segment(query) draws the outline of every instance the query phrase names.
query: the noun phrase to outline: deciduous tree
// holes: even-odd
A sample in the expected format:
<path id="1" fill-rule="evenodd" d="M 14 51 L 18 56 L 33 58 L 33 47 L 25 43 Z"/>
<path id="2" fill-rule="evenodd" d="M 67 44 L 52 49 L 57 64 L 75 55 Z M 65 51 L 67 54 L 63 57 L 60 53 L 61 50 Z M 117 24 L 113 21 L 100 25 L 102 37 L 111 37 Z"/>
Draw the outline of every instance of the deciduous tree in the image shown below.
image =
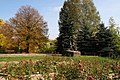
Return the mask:
<path id="1" fill-rule="evenodd" d="M 27 51 L 25 52 L 28 53 L 29 53 L 31 49 L 32 50 L 33 50 L 41 44 L 41 42 L 47 41 L 47 31 L 48 33 L 47 23 L 43 20 L 43 16 L 41 16 L 37 10 L 32 7 L 27 5 L 28 6 L 22 6 L 17 12 L 15 16 L 16 17 L 11 18 L 10 21 L 15 30 L 14 31 L 15 35 L 14 37 L 19 40 L 19 46 Z"/>

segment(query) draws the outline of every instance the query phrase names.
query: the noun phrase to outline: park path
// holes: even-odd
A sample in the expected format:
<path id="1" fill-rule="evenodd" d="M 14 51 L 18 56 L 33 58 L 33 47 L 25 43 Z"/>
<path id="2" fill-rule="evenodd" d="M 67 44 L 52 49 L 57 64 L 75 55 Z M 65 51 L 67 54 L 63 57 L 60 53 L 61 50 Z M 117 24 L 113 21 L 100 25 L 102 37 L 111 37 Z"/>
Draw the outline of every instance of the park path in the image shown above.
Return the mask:
<path id="1" fill-rule="evenodd" d="M 46 56 L 48 54 L 36 54 L 32 53 L 34 54 L 0 54 L 0 57 L 9 57 L 22 56 Z"/>

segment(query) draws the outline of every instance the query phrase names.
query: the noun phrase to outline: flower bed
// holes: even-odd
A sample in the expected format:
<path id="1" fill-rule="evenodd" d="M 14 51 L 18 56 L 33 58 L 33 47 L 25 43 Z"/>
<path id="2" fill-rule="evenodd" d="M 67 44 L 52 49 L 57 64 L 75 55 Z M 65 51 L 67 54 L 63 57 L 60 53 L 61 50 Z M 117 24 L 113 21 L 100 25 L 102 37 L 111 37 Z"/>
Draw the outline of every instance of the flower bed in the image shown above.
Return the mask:
<path id="1" fill-rule="evenodd" d="M 17 80 L 15 79 L 22 80 L 20 79 L 29 80 L 50 80 L 48 79 L 53 80 L 106 80 L 119 79 L 120 77 L 119 75 L 120 71 L 120 61 L 112 60 L 102 59 L 104 60 L 99 59 L 99 57 L 96 58 L 92 57 L 85 57 L 83 60 L 81 57 L 77 58 L 73 57 L 74 58 L 62 57 L 46 57 L 45 59 L 41 59 L 37 61 L 30 60 L 26 60 L 22 61 L 17 64 L 13 63 L 9 64 L 6 63 L 5 65 L 1 67 L 0 72 L 1 73 L 7 75 L 5 76 L 1 76 L 9 80 Z"/>

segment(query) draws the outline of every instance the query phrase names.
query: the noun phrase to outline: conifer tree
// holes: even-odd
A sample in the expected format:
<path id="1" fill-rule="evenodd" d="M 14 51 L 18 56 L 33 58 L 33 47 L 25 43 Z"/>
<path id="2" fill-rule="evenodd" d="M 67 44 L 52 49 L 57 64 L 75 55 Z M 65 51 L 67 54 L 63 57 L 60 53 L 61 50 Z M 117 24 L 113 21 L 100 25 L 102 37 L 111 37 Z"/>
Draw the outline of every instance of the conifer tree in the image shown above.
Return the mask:
<path id="1" fill-rule="evenodd" d="M 116 51 L 120 50 L 120 36 L 119 32 L 120 34 L 119 28 L 112 17 L 111 16 L 109 20 L 109 24 L 108 28 L 112 36 L 112 40 L 111 45 L 110 47 Z"/>
<path id="2" fill-rule="evenodd" d="M 57 39 L 58 41 L 57 46 L 58 46 L 57 48 L 58 52 L 62 53 L 61 52 L 61 51 L 68 50 L 76 50 L 77 48 L 76 41 L 77 37 L 78 29 L 80 26 L 79 20 L 80 10 L 80 0 L 68 0 L 64 2 L 63 8 L 61 8 L 59 23 L 59 32 L 60 30 L 59 37 Z"/>
<path id="3" fill-rule="evenodd" d="M 80 6 L 81 10 L 80 23 L 80 27 L 78 37 L 78 50 L 84 52 L 94 52 L 98 49 L 96 49 L 97 44 L 96 39 L 96 34 L 98 31 L 99 26 L 100 22 L 100 18 L 99 13 L 94 5 L 95 4 L 91 1 L 93 0 L 81 0 L 81 4 Z"/>
<path id="4" fill-rule="evenodd" d="M 108 48 L 109 46 L 109 49 L 112 43 L 112 37 L 111 33 L 109 29 L 106 29 L 108 28 L 104 26 L 104 23 L 102 23 L 101 25 L 100 23 L 99 31 L 96 35 L 98 42 L 97 41 L 98 45 L 98 48 L 97 46 L 98 50 L 98 51 L 103 50 L 101 49 Z"/>
<path id="5" fill-rule="evenodd" d="M 82 51 L 80 50 L 87 51 L 94 51 L 97 43 L 96 42 L 96 34 L 98 31 L 99 26 L 100 22 L 100 17 L 98 12 L 97 11 L 96 7 L 95 7 L 93 2 L 91 1 L 93 0 L 66 0 L 64 3 L 62 10 L 61 8 L 59 23 L 59 29 L 60 33 L 58 39 L 57 37 L 58 42 L 57 46 L 59 47 L 56 49 L 60 51 L 58 52 L 65 50 L 77 50 Z"/>

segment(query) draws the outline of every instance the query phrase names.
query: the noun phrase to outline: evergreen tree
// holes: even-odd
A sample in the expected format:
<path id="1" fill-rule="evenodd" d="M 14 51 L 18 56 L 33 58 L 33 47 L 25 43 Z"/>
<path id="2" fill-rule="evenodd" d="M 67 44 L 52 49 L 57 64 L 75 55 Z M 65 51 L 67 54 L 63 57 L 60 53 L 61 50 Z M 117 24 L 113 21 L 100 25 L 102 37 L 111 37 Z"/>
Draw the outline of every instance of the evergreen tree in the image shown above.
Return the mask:
<path id="1" fill-rule="evenodd" d="M 78 29 L 80 26 L 79 16 L 80 14 L 80 0 L 68 0 L 64 2 L 63 8 L 61 8 L 59 23 L 59 33 L 60 31 L 59 36 L 57 39 L 58 43 L 57 41 L 57 47 L 58 45 L 57 49 L 59 53 L 60 51 L 60 53 L 65 50 L 77 50 L 76 40 L 77 38 Z"/>
<path id="2" fill-rule="evenodd" d="M 119 51 L 120 49 L 120 39 L 119 28 L 116 24 L 113 18 L 111 17 L 110 17 L 109 22 L 109 24 L 108 28 L 112 36 L 112 39 L 111 48 L 115 50 L 115 51 Z"/>
<path id="3" fill-rule="evenodd" d="M 80 6 L 81 10 L 81 14 L 79 20 L 80 18 L 80 26 L 78 38 L 78 50 L 84 52 L 93 52 L 91 53 L 96 52 L 97 49 L 96 48 L 97 44 L 96 39 L 96 34 L 98 31 L 99 26 L 100 22 L 100 18 L 99 13 L 94 5 L 95 4 L 91 1 L 93 0 L 81 0 L 81 4 Z"/>
<path id="4" fill-rule="evenodd" d="M 58 39 L 57 37 L 58 42 L 57 46 L 59 47 L 57 49 L 60 53 L 60 51 L 69 50 L 67 49 L 72 50 L 77 50 L 81 51 L 82 50 L 83 52 L 88 51 L 86 52 L 90 51 L 94 52 L 96 47 L 96 36 L 95 38 L 97 31 L 98 33 L 98 30 L 100 22 L 100 18 L 99 14 L 96 9 L 96 7 L 95 7 L 93 2 L 91 1 L 93 0 L 68 0 L 64 2 L 64 4 L 63 8 L 62 8 L 60 13 L 59 28 L 60 33 Z"/>
<path id="5" fill-rule="evenodd" d="M 102 49 L 110 47 L 108 48 L 110 48 L 112 44 L 112 37 L 111 33 L 109 29 L 106 28 L 108 27 L 105 27 L 103 23 L 101 25 L 100 23 L 99 31 L 96 35 L 97 39 L 98 43 L 97 41 L 98 47 L 97 46 L 98 50 L 98 51 L 102 50 Z"/>

